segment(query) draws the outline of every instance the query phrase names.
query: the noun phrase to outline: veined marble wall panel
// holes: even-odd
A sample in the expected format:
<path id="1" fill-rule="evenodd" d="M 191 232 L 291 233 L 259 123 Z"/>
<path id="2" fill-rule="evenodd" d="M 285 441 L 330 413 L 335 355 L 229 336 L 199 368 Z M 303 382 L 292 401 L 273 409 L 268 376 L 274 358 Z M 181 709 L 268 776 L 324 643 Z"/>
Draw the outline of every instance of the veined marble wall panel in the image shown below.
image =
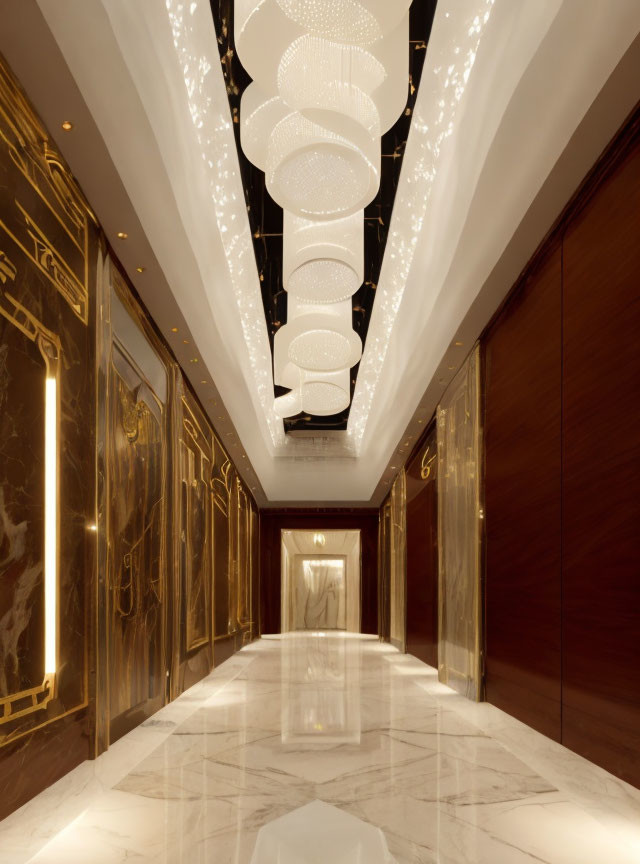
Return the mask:
<path id="1" fill-rule="evenodd" d="M 395 479 L 390 495 L 389 579 L 390 583 L 390 642 L 401 651 L 405 651 L 406 635 L 406 481 L 405 473 L 402 469 Z"/>
<path id="2" fill-rule="evenodd" d="M 292 630 L 310 630 L 346 629 L 346 611 L 349 600 L 347 594 L 346 556 L 320 555 L 295 555 L 293 558 L 289 592 L 291 607 L 289 618 Z"/>
<path id="3" fill-rule="evenodd" d="M 437 410 L 438 462 L 439 629 L 438 668 L 439 680 L 471 699 L 480 699 L 482 686 L 481 669 L 481 601 L 480 593 L 481 565 L 481 452 L 479 350 L 477 345 L 448 388 Z"/>
<path id="4" fill-rule="evenodd" d="M 100 237 L 94 218 L 55 146 L 8 68 L 0 57 L 0 819 L 89 755 L 89 731 L 87 725 L 89 644 L 87 622 L 95 564 L 94 407 L 94 307 L 89 304 L 95 288 Z M 46 663 L 46 631 L 56 635 Z M 45 596 L 45 573 L 52 577 L 55 591 Z M 55 748 L 55 740 L 65 740 L 65 748 Z M 46 483 L 47 451 L 51 472 Z"/>

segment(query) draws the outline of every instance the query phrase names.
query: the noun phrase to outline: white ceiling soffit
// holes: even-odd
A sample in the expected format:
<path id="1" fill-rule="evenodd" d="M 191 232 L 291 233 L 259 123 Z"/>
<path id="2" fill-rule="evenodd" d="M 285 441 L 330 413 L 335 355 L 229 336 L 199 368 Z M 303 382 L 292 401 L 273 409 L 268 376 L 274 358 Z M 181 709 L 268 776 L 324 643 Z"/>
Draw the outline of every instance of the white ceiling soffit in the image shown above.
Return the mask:
<path id="1" fill-rule="evenodd" d="M 151 244 L 270 501 L 368 501 L 389 458 L 458 327 L 590 105 L 640 28 L 640 4 L 635 0 L 529 0 L 439 0 L 407 148 L 373 314 L 354 397 L 348 431 L 323 439 L 288 440 L 272 411 L 271 359 L 228 105 L 208 0 L 136 2 L 127 0 L 37 0 L 99 128 Z"/>

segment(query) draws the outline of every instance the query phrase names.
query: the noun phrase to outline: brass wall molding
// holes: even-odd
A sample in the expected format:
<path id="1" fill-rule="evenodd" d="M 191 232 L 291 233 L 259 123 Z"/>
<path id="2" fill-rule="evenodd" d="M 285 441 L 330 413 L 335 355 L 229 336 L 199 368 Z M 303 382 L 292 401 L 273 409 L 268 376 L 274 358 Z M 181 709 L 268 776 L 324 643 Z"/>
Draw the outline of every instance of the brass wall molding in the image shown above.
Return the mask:
<path id="1" fill-rule="evenodd" d="M 89 231 L 97 226 L 96 218 L 64 162 L 13 76 L 0 59 L 0 144 L 27 183 L 22 188 L 21 199 L 14 200 L 11 224 L 7 223 L 7 212 L 0 224 L 15 245 L 45 276 L 65 300 L 78 318 L 87 324 L 89 317 L 89 282 L 90 278 Z"/>

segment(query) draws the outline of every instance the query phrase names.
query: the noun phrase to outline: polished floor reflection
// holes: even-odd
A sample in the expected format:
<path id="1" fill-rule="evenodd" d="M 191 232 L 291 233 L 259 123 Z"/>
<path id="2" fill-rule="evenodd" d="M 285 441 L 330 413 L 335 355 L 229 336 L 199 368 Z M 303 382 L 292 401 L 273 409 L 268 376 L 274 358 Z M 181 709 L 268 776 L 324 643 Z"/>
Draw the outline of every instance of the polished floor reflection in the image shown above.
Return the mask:
<path id="1" fill-rule="evenodd" d="M 637 864 L 640 847 L 640 793 L 490 707 L 472 704 L 437 682 L 435 670 L 373 638 L 341 633 L 305 633 L 265 639 L 248 647 L 124 739 L 95 764 L 89 780 L 86 765 L 0 825 L 0 862 L 31 861 L 61 864 L 128 862 L 262 864 L 290 861 L 282 818 L 318 801 L 361 821 L 347 820 L 351 846 L 341 851 L 330 847 L 328 862 L 364 861 L 354 825 L 380 829 L 386 860 L 406 864 Z M 301 813 L 326 813 L 329 821 L 337 814 L 317 805 Z"/>

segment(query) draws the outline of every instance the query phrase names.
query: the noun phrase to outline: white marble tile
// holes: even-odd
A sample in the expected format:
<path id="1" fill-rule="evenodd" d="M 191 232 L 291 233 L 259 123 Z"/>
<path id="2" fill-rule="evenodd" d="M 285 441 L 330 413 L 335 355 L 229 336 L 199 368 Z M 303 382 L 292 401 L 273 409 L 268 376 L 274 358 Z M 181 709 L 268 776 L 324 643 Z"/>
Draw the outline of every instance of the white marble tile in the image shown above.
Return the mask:
<path id="1" fill-rule="evenodd" d="M 250 864 L 261 828 L 316 800 L 333 806 L 382 830 L 396 864 L 638 864 L 640 845 L 636 845 L 640 793 L 488 706 L 470 703 L 436 681 L 435 670 L 376 641 L 337 633 L 330 636 L 292 634 L 280 639 L 266 639 L 247 648 L 143 726 L 121 740 L 90 769 L 85 765 L 0 825 L 0 863 L 65 864 L 151 862 L 170 864 Z"/>

